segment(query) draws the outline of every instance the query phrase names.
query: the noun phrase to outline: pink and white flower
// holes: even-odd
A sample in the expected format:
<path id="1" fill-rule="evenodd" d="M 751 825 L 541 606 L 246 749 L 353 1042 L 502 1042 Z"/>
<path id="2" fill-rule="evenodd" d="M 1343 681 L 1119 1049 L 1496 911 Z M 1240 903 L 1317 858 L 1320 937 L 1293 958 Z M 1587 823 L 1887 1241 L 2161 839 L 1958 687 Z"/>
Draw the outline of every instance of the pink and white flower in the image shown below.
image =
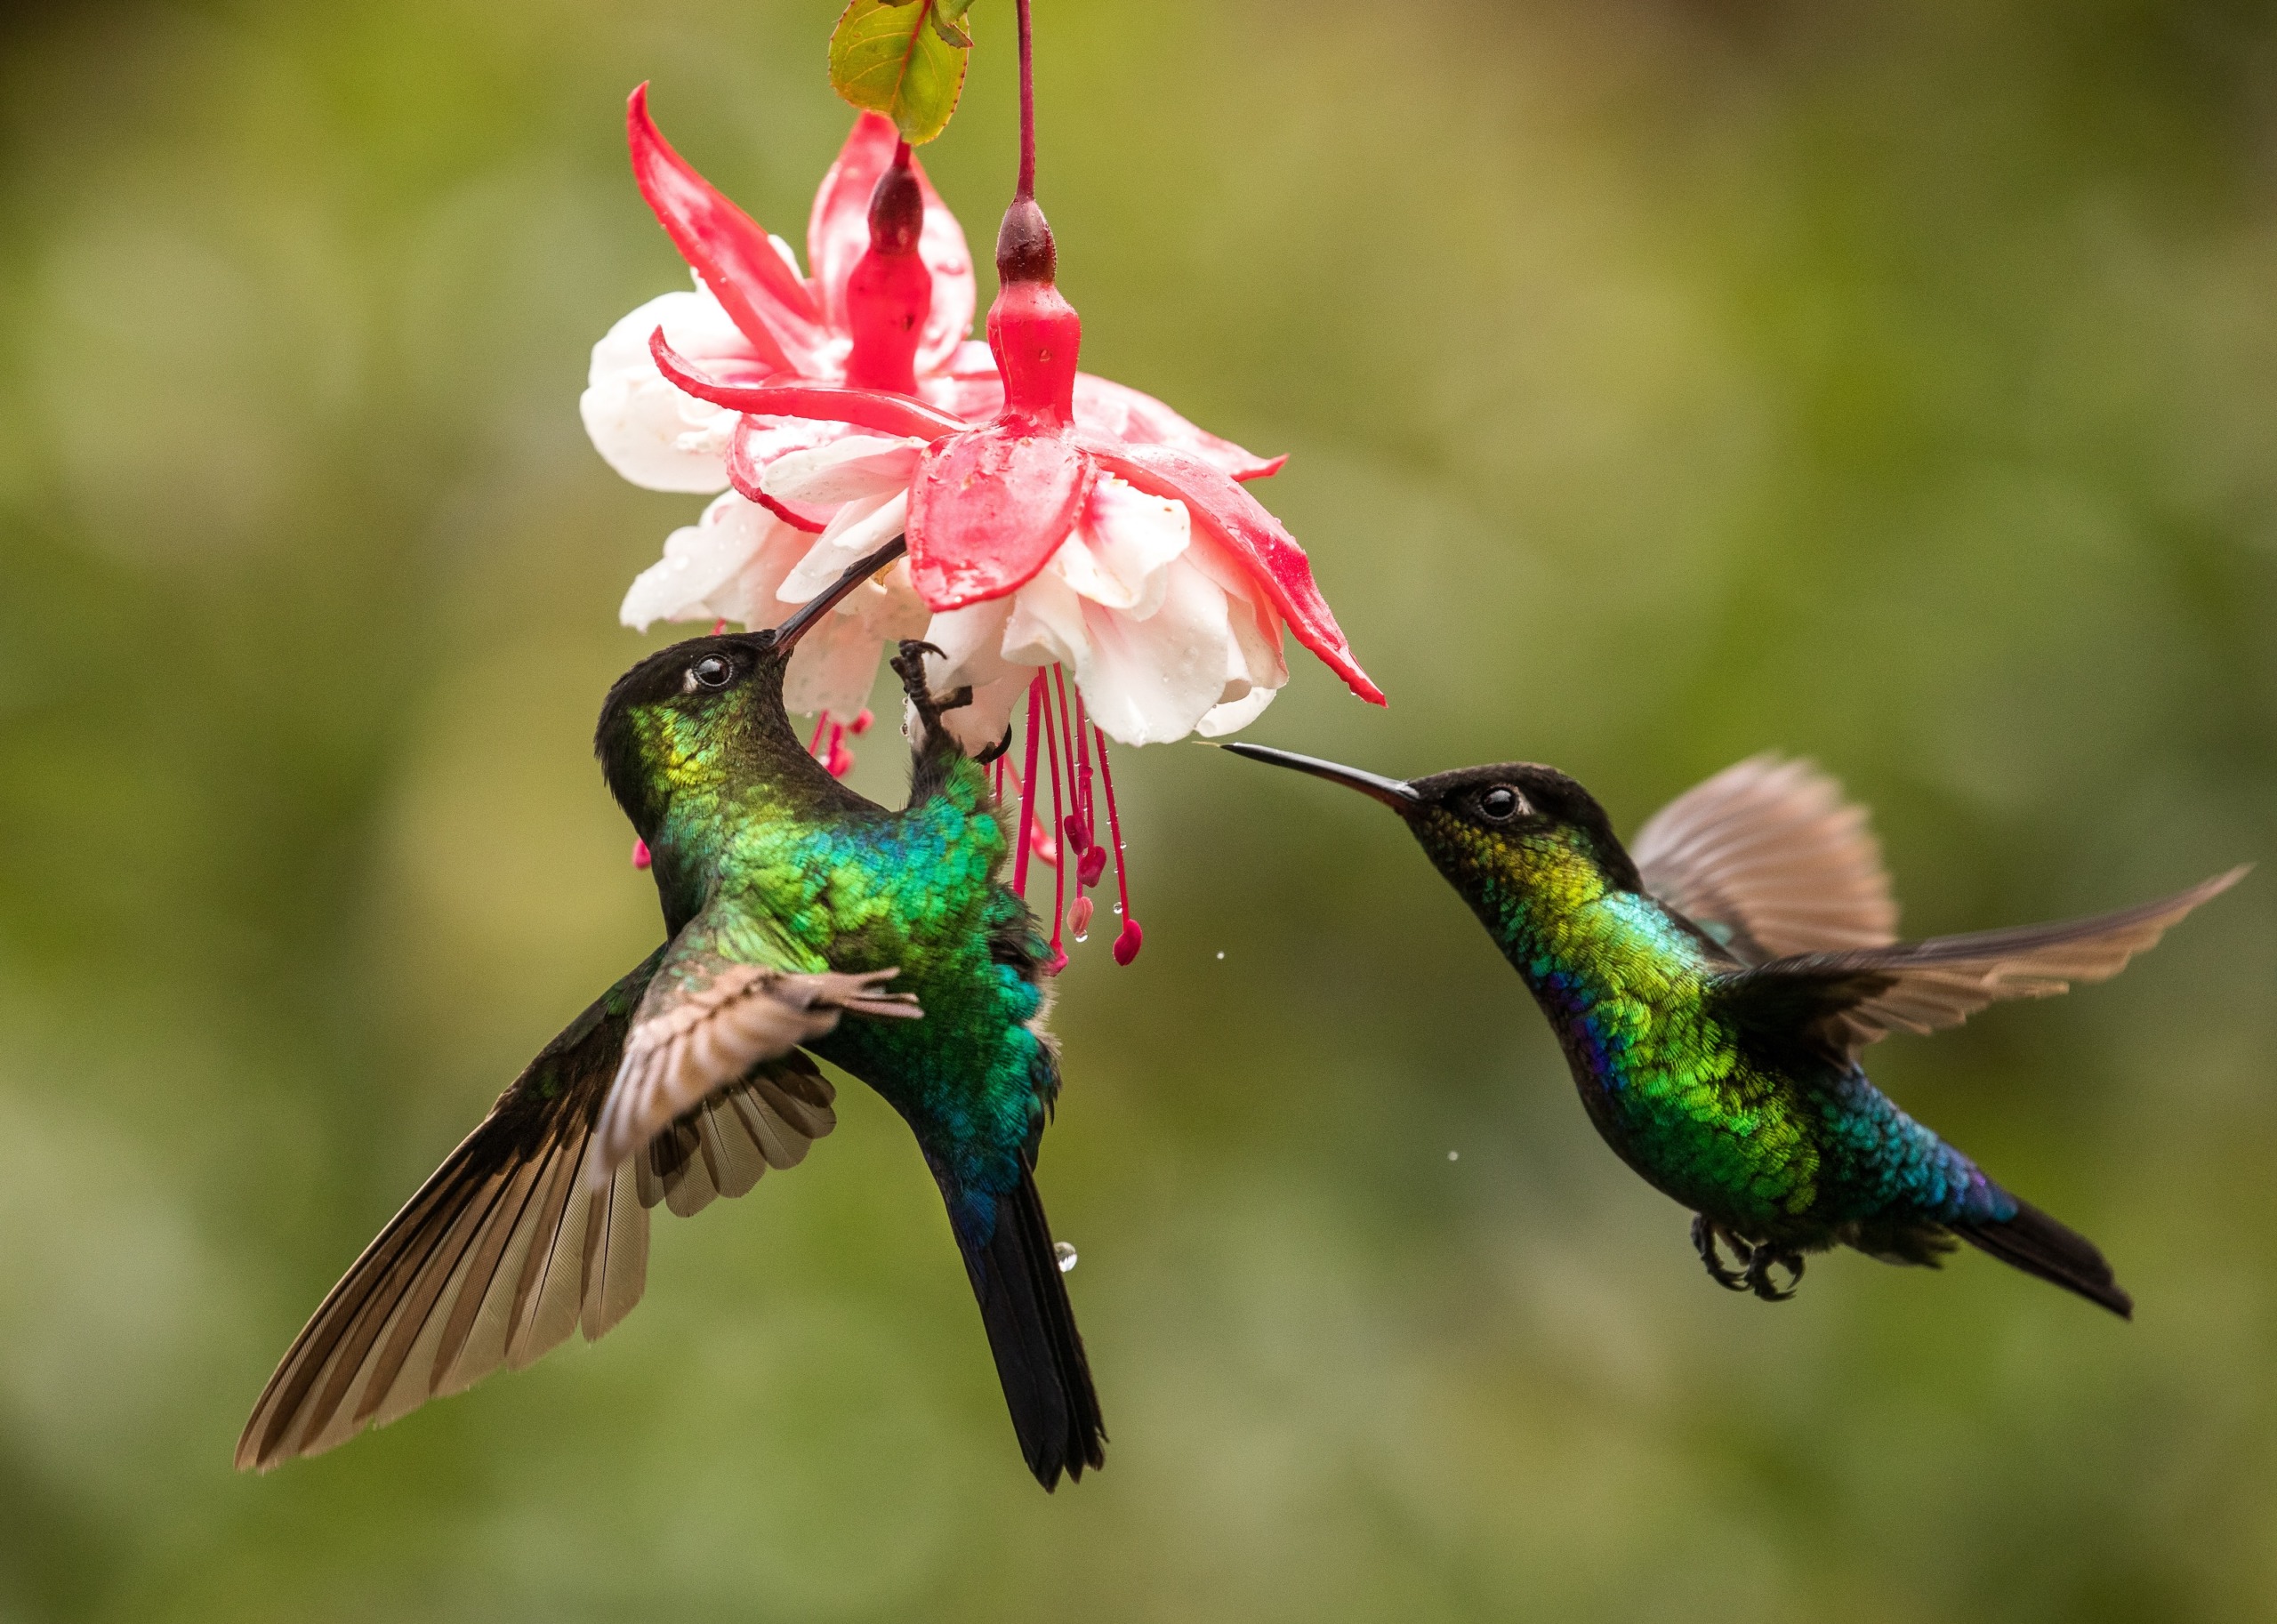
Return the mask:
<path id="1" fill-rule="evenodd" d="M 696 524 L 672 533 L 662 559 L 635 581 L 620 610 L 624 623 L 641 630 L 660 620 L 773 624 L 902 527 L 911 446 L 889 456 L 854 423 L 742 409 L 693 395 L 659 367 L 651 338 L 712 383 L 732 386 L 810 383 L 904 394 L 962 422 L 984 422 L 1002 410 L 1003 388 L 988 347 L 966 341 L 977 301 L 972 263 L 961 229 L 882 117 L 863 114 L 817 191 L 809 225 L 809 278 L 791 249 L 710 187 L 665 141 L 648 116 L 644 85 L 627 107 L 632 164 L 643 193 L 696 274 L 696 290 L 660 295 L 622 318 L 595 348 L 580 414 L 598 450 L 624 478 L 650 489 L 719 494 Z M 1254 716 L 1287 677 L 1275 623 L 1223 559 L 1176 536 L 1178 516 L 1109 486 L 1087 514 L 1088 536 L 1124 570 L 1151 559 L 1136 577 L 1084 570 L 1082 551 L 1002 613 L 932 622 L 904 563 L 841 605 L 833 624 L 809 634 L 794 658 L 785 694 L 793 707 L 849 715 L 863 703 L 885 642 L 920 634 L 969 655 L 951 681 L 973 681 L 981 697 L 959 730 L 1001 729 L 1036 665 L 1065 658 L 1113 736 L 1134 743 L 1228 730 Z M 1119 440 L 1177 448 L 1237 480 L 1264 477 L 1280 467 L 1188 422 L 1160 401 L 1104 378 L 1077 374 L 1070 406 L 1076 423 Z M 1147 679 L 1150 659 L 1174 678 L 1161 693 Z"/>

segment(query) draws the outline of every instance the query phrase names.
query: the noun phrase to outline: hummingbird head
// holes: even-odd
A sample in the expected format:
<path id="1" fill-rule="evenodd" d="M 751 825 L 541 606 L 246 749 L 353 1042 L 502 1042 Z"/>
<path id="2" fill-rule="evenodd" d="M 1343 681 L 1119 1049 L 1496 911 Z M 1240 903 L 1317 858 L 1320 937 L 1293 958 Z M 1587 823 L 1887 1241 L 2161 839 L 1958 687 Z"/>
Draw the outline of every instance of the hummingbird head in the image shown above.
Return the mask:
<path id="1" fill-rule="evenodd" d="M 1439 871 L 1492 924 L 1511 906 L 1578 902 L 1605 892 L 1641 889 L 1639 873 L 1599 804 L 1578 782 L 1551 767 L 1525 763 L 1508 763 L 1452 770 L 1410 781 L 1392 779 L 1327 761 L 1239 742 L 1220 746 L 1238 754 L 1340 783 L 1386 804 L 1401 816 Z"/>
<path id="2" fill-rule="evenodd" d="M 853 590 L 899 557 L 906 543 L 899 538 L 849 568 L 833 586 L 772 629 L 690 639 L 651 654 L 616 681 L 604 702 L 596 730 L 595 750 L 611 792 L 643 838 L 652 841 L 672 798 L 686 790 L 732 788 L 767 776 L 799 775 L 796 782 L 820 793 L 848 793 L 809 755 L 791 726 L 783 698 L 785 670 L 800 639 Z"/>

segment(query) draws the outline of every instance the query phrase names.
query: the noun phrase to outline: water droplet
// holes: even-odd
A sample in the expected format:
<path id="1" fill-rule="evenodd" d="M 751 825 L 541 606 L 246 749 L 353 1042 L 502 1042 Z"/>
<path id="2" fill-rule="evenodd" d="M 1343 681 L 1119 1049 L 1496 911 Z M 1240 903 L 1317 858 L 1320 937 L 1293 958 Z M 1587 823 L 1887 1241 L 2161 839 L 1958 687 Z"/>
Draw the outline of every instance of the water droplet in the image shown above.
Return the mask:
<path id="1" fill-rule="evenodd" d="M 1078 1254 L 1074 1245 L 1064 1241 L 1054 1242 L 1054 1251 L 1059 1270 L 1063 1274 L 1073 1271 L 1078 1261 Z"/>
<path id="2" fill-rule="evenodd" d="M 1217 960 L 1222 961 L 1226 957 L 1226 953 L 1221 950 L 1215 954 Z"/>
<path id="3" fill-rule="evenodd" d="M 1456 1162 L 1459 1158 L 1459 1152 L 1451 1150 L 1448 1154 L 1448 1160 L 1452 1162 Z"/>

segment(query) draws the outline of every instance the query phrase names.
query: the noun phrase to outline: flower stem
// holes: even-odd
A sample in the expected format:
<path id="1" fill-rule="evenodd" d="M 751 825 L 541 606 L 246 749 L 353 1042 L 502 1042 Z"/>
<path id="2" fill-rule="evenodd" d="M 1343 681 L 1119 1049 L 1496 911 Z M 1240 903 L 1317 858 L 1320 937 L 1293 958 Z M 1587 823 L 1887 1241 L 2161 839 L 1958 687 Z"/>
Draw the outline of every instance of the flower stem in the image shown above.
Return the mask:
<path id="1" fill-rule="evenodd" d="M 1030 0 L 1016 0 L 1019 79 L 1020 149 L 1015 200 L 1033 199 L 1034 193 L 1034 129 Z"/>

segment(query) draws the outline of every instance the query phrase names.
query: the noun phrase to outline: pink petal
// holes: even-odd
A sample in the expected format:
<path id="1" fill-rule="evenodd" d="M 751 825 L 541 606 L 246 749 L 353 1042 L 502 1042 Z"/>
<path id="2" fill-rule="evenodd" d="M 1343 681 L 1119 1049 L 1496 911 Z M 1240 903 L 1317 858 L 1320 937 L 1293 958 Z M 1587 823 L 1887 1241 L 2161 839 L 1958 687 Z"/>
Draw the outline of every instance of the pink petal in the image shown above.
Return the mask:
<path id="1" fill-rule="evenodd" d="M 651 337 L 650 349 L 661 373 L 679 388 L 696 398 L 757 415 L 805 418 L 850 424 L 884 433 L 932 440 L 970 429 L 970 423 L 903 396 L 829 384 L 774 383 L 755 386 L 723 384 L 702 374 L 672 350 L 660 327 Z"/>
<path id="2" fill-rule="evenodd" d="M 1260 459 L 1236 444 L 1198 428 L 1157 398 L 1104 377 L 1078 373 L 1074 388 L 1074 417 L 1080 428 L 1133 444 L 1161 445 L 1193 454 L 1239 481 L 1265 478 L 1279 470 L 1287 458 Z"/>
<path id="3" fill-rule="evenodd" d="M 705 181 L 664 140 L 648 115 L 645 83 L 628 100 L 627 125 L 632 166 L 640 191 L 683 256 L 764 358 L 784 370 L 812 371 L 826 336 L 818 326 L 821 314 L 807 285 L 796 277 L 760 226 Z"/>
<path id="4" fill-rule="evenodd" d="M 867 209 L 873 187 L 892 159 L 898 136 L 893 124 L 881 114 L 861 113 L 817 193 L 809 220 L 808 253 L 812 281 L 826 322 L 839 333 L 848 331 L 844 293 L 847 277 L 868 245 Z M 921 375 L 941 366 L 970 330 L 977 305 L 974 268 L 963 232 L 926 177 L 922 165 L 913 161 L 926 209 L 919 245 L 920 257 L 933 275 L 931 307 L 920 338 L 915 364 Z"/>
<path id="5" fill-rule="evenodd" d="M 936 611 L 955 608 L 1011 593 L 1035 575 L 1074 527 L 1095 473 L 1090 459 L 1063 434 L 1025 432 L 1007 424 L 994 424 L 955 435 L 928 450 L 911 488 L 908 535 L 910 567 L 918 593 Z"/>
<path id="6" fill-rule="evenodd" d="M 1142 490 L 1186 501 L 1196 525 L 1247 565 L 1256 581 L 1297 638 L 1341 677 L 1356 695 L 1374 703 L 1385 703 L 1384 695 L 1357 664 L 1328 604 L 1316 588 L 1304 551 L 1270 513 L 1227 475 L 1194 455 L 1161 446 L 1091 442 L 1085 446 L 1102 466 Z"/>

